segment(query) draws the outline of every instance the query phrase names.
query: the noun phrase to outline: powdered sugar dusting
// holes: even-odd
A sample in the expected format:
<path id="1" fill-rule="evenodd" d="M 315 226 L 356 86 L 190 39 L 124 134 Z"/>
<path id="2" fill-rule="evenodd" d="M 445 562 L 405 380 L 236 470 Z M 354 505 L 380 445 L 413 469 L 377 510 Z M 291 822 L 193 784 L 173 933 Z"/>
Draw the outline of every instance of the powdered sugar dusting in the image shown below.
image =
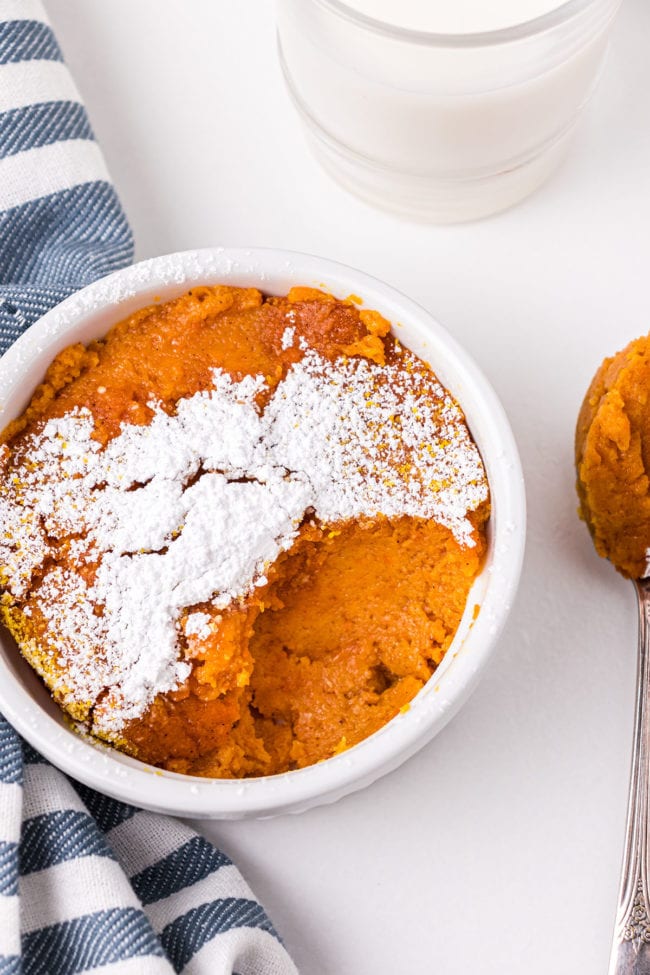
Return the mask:
<path id="1" fill-rule="evenodd" d="M 281 346 L 283 350 L 285 350 L 292 347 L 294 343 L 295 327 L 287 326 L 284 331 L 281 340 Z"/>
<path id="2" fill-rule="evenodd" d="M 94 438 L 94 419 L 86 408 L 49 421 L 22 446 L 20 461 L 13 463 L 10 451 L 0 450 L 0 524 L 0 579 L 17 605 L 27 598 L 36 572 L 41 581 L 33 604 L 44 620 L 44 642 L 61 671 L 60 678 L 47 677 L 62 704 L 92 713 L 93 731 L 115 738 L 126 721 L 143 714 L 157 694 L 169 692 L 186 680 L 192 667 L 179 642 L 179 620 L 186 637 L 206 638 L 210 631 L 210 615 L 193 607 L 210 604 L 222 610 L 266 582 L 266 568 L 293 544 L 306 514 L 328 524 L 355 518 L 411 516 L 432 519 L 449 528 L 461 545 L 474 545 L 468 514 L 488 498 L 483 467 L 457 404 L 409 352 L 395 364 L 380 366 L 358 356 L 331 362 L 300 341 L 304 353 L 260 410 L 257 400 L 266 387 L 264 377 L 247 377 L 238 383 L 220 369 L 214 370 L 212 388 L 179 401 L 173 414 L 152 402 L 153 418 L 148 426 L 125 425 L 104 450 Z M 294 342 L 293 328 L 287 328 L 281 341 L 285 348 Z M 62 568 L 56 557 L 62 549 L 73 568 Z"/>
<path id="3" fill-rule="evenodd" d="M 205 640 L 210 634 L 211 630 L 210 626 L 211 618 L 208 614 L 201 612 L 193 612 L 186 618 L 184 630 L 187 636 L 195 636 L 200 640 Z"/>

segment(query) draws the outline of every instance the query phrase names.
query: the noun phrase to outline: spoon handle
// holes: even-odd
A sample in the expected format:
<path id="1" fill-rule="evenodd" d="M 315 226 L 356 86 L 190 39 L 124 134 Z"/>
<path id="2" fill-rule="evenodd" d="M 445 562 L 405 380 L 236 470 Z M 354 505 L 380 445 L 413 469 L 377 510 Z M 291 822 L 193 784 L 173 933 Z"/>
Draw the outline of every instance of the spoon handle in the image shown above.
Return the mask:
<path id="1" fill-rule="evenodd" d="M 650 889 L 649 885 L 650 847 L 650 658 L 650 579 L 642 579 L 635 583 L 638 599 L 639 622 L 636 709 L 630 787 L 625 845 L 619 900 L 609 971 L 609 975 L 650 975 Z"/>

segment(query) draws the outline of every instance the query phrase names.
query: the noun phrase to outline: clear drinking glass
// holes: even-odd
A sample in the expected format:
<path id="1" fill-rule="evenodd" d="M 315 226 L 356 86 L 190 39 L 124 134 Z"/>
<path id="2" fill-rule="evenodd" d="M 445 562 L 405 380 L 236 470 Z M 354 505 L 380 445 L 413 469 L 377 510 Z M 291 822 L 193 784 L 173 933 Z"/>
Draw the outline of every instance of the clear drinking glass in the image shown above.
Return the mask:
<path id="1" fill-rule="evenodd" d="M 363 15 L 340 0 L 277 0 L 279 55 L 289 91 L 304 122 L 312 148 L 324 167 L 343 185 L 371 203 L 415 219 L 444 223 L 478 218 L 513 205 L 537 188 L 551 173 L 563 157 L 579 115 L 594 88 L 604 57 L 610 27 L 621 0 L 569 0 L 549 13 L 521 25 L 477 34 L 437 34 L 400 28 Z"/>

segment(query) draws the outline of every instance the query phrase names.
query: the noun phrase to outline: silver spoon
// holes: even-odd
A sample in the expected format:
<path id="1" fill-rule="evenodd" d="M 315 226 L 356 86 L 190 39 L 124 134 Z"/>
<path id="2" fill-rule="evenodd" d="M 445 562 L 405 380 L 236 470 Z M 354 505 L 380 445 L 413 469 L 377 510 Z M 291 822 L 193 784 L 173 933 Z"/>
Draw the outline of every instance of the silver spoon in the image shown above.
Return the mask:
<path id="1" fill-rule="evenodd" d="M 650 975 L 650 795 L 650 579 L 639 579 L 634 582 L 638 599 L 639 622 L 636 707 L 631 773 L 625 845 L 617 915 L 608 975 Z"/>
<path id="2" fill-rule="evenodd" d="M 608 975 L 650 975 L 650 544 L 650 483 L 646 472 L 650 447 L 650 338 L 648 334 L 630 342 L 623 350 L 602 361 L 584 397 L 576 425 L 575 450 L 579 512 L 589 528 L 597 553 L 608 559 L 624 577 L 633 580 L 637 594 L 639 623 L 636 707 L 626 835 L 618 906 Z"/>

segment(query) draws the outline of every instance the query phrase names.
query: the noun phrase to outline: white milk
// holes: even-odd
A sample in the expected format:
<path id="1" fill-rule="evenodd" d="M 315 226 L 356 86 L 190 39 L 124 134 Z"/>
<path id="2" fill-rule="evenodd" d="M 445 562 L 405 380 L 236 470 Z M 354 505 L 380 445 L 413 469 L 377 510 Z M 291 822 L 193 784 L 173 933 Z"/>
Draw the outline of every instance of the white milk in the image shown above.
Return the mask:
<path id="1" fill-rule="evenodd" d="M 480 25 L 491 30 L 504 23 L 511 25 L 514 9 L 527 20 L 559 6 L 552 0 L 493 0 L 487 13 L 481 0 L 353 0 L 357 12 L 395 21 L 400 27 L 458 31 L 462 22 L 473 37 L 444 39 L 401 33 L 388 26 L 369 26 L 350 6 L 331 4 L 326 0 L 277 0 L 280 55 L 289 89 L 306 125 L 312 146 L 323 165 L 344 185 L 372 203 L 417 219 L 446 223 L 482 216 L 513 204 L 531 192 L 549 175 L 563 156 L 578 115 L 592 90 L 605 53 L 608 29 L 621 0 L 593 0 L 570 19 L 558 12 L 555 25 L 542 30 L 516 26 L 506 35 L 476 37 Z"/>
<path id="2" fill-rule="evenodd" d="M 349 7 L 367 16 L 391 25 L 418 31 L 441 33 L 472 33 L 498 30 L 527 22 L 548 13 L 565 4 L 563 0 L 487 0 L 348 0 Z"/>

